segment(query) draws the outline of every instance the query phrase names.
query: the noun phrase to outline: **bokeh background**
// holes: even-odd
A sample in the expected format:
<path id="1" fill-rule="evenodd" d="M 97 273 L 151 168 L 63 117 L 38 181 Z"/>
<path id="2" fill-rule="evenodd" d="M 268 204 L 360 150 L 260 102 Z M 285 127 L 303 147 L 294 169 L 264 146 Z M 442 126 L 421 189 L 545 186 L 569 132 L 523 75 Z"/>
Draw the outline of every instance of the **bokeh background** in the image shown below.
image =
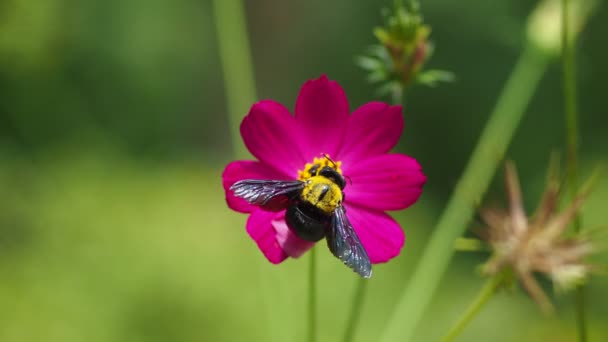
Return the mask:
<path id="1" fill-rule="evenodd" d="M 220 175 L 233 152 L 211 0 L 4 0 L 0 2 L 0 304 L 0 341 L 47 341 L 304 341 L 306 322 L 307 257 L 277 265 L 268 264 L 244 230 L 245 216 L 231 211 L 225 205 Z M 393 213 L 405 229 L 408 240 L 400 256 L 389 264 L 376 266 L 361 316 L 357 341 L 372 341 L 379 335 L 469 155 L 524 42 L 526 17 L 537 1 L 521 0 L 424 0 L 421 5 L 427 22 L 432 26 L 436 52 L 429 66 L 454 71 L 458 81 L 435 88 L 415 88 L 405 99 L 406 130 L 397 149 L 418 158 L 430 180 L 420 201 L 406 212 Z M 373 99 L 375 88 L 365 82 L 364 73 L 355 66 L 354 58 L 375 42 L 370 29 L 381 23 L 380 9 L 391 1 L 311 0 L 307 1 L 245 0 L 258 97 L 276 99 L 292 109 L 301 83 L 324 73 L 343 84 L 353 108 Z M 550 151 L 564 147 L 563 105 L 559 64 L 553 64 L 544 78 L 507 154 L 518 164 L 528 210 L 532 210 L 541 192 Z M 462 341 L 574 341 L 575 332 L 572 295 L 554 295 L 559 311 L 554 317 L 545 317 L 521 291 L 498 294 L 464 333 Z M 583 177 L 608 157 L 605 77 L 608 73 L 607 14 L 601 5 L 582 35 L 577 50 L 578 60 Z M 457 254 L 416 336 L 417 341 L 433 341 L 442 335 L 483 284 L 476 270 L 486 254 Z M 342 335 L 356 277 L 319 245 L 319 325 L 321 341 L 335 341 Z M 608 340 L 608 279 L 596 276 L 589 285 L 590 333 L 594 341 Z M 608 199 L 608 181 L 601 180 L 584 208 L 584 226 L 596 227 L 606 223 L 605 204 Z M 486 196 L 489 203 L 502 204 L 503 193 L 500 173 Z"/>

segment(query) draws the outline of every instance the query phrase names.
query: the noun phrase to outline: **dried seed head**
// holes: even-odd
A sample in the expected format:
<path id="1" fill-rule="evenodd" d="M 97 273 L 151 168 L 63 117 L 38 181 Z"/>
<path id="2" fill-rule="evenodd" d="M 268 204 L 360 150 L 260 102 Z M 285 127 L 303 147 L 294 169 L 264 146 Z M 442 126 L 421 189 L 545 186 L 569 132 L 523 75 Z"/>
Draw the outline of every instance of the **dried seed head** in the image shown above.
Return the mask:
<path id="1" fill-rule="evenodd" d="M 511 269 L 528 293 L 544 312 L 552 311 L 551 302 L 534 277 L 534 273 L 541 273 L 547 275 L 559 289 L 567 290 L 583 282 L 592 268 L 583 259 L 593 251 L 590 241 L 580 236 L 567 237 L 564 233 L 583 203 L 586 196 L 586 192 L 580 194 L 561 212 L 557 210 L 559 191 L 559 183 L 555 175 L 550 176 L 547 186 L 537 210 L 530 218 L 525 215 L 520 186 L 515 167 L 512 162 L 507 162 L 505 170 L 506 191 L 508 196 L 509 210 L 482 209 L 481 216 L 487 227 L 480 235 L 492 248 L 493 255 L 483 268 L 483 272 L 489 275 L 494 275 L 507 269 Z"/>

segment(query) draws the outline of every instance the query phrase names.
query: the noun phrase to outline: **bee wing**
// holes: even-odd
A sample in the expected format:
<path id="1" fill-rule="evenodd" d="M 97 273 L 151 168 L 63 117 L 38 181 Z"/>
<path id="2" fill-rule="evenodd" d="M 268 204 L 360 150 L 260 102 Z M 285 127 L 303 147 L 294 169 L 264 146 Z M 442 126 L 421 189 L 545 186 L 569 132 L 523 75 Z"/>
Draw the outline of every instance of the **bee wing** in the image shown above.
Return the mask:
<path id="1" fill-rule="evenodd" d="M 351 224 L 347 219 L 344 207 L 340 206 L 333 213 L 330 230 L 326 238 L 330 251 L 347 266 L 364 278 L 370 278 L 372 273 L 372 268 L 370 260 L 358 237 Z"/>
<path id="2" fill-rule="evenodd" d="M 259 206 L 269 210 L 278 210 L 285 209 L 292 199 L 300 193 L 304 186 L 304 182 L 298 181 L 263 180 L 253 180 L 249 179 L 239 181 L 233 184 L 230 188 L 234 195 L 244 199 L 251 204 Z"/>

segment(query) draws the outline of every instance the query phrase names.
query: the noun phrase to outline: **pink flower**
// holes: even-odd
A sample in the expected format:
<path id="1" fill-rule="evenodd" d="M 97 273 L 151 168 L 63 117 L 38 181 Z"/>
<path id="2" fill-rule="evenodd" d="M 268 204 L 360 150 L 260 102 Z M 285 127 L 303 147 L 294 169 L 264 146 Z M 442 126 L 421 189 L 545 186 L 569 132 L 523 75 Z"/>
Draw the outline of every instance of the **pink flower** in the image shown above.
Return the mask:
<path id="1" fill-rule="evenodd" d="M 240 128 L 245 145 L 258 161 L 235 161 L 227 165 L 222 176 L 228 206 L 235 211 L 250 214 L 245 228 L 269 261 L 277 265 L 288 257 L 298 258 L 315 244 L 301 239 L 287 227 L 284 210 L 278 212 L 265 210 L 233 195 L 229 189 L 236 181 L 248 179 L 297 180 L 315 159 L 327 154 L 338 164 L 348 183 L 344 189 L 345 198 L 343 203 L 350 221 L 372 263 L 386 262 L 399 254 L 405 239 L 402 229 L 385 211 L 404 209 L 415 203 L 421 193 L 426 179 L 417 160 L 402 154 L 388 153 L 397 143 L 404 127 L 400 106 L 393 106 L 380 102 L 370 102 L 360 107 L 349 115 L 349 106 L 345 93 L 338 83 L 323 77 L 304 83 L 296 102 L 294 118 L 283 105 L 271 100 L 264 100 L 254 104 L 243 121 Z"/>

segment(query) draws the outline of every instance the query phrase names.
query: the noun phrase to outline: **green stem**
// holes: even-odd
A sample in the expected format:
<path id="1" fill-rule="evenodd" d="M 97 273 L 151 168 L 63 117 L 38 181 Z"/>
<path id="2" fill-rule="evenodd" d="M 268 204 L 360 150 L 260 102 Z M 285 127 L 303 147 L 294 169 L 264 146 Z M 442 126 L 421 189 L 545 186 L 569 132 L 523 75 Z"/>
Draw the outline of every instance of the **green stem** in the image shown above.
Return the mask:
<path id="1" fill-rule="evenodd" d="M 408 341 L 412 339 L 416 328 L 440 281 L 447 268 L 454 251 L 453 245 L 455 240 L 463 234 L 476 206 L 480 201 L 490 182 L 522 117 L 549 62 L 548 55 L 529 43 L 525 48 L 503 89 L 498 101 L 462 175 L 426 247 L 408 285 L 397 299 L 395 310 L 390 318 L 380 341 Z"/>
<path id="2" fill-rule="evenodd" d="M 584 285 L 578 285 L 576 291 L 576 301 L 577 323 L 578 336 L 580 342 L 585 342 L 588 340 L 587 335 L 586 312 L 585 287 Z"/>
<path id="3" fill-rule="evenodd" d="M 488 279 L 477 296 L 469 306 L 463 315 L 442 339 L 442 342 L 449 342 L 454 340 L 458 336 L 459 336 L 466 327 L 479 312 L 481 309 L 496 292 L 497 288 L 502 284 L 503 277 L 499 275 Z"/>
<path id="4" fill-rule="evenodd" d="M 575 35 L 571 34 L 570 21 L 570 9 L 568 0 L 562 0 L 562 13 L 561 17 L 562 29 L 561 33 L 562 51 L 562 63 L 565 116 L 567 153 L 566 162 L 570 197 L 574 198 L 577 194 L 578 190 L 578 175 L 579 171 L 578 160 L 578 120 L 575 63 L 575 52 L 573 48 L 575 41 Z M 586 315 L 584 285 L 578 285 L 576 293 L 576 304 L 578 335 L 580 342 L 587 342 Z M 580 215 L 577 214 L 574 223 L 574 230 L 579 233 L 581 224 Z"/>
<path id="5" fill-rule="evenodd" d="M 239 125 L 242 119 L 256 99 L 255 86 L 251 56 L 247 34 L 245 13 L 243 5 L 241 0 L 214 0 L 214 11 L 219 51 L 222 66 L 229 118 L 229 124 L 234 153 L 237 158 L 246 158 L 248 154 L 246 149 L 240 138 Z"/>
<path id="6" fill-rule="evenodd" d="M 563 83 L 565 113 L 566 133 L 567 155 L 567 171 L 570 195 L 573 197 L 577 195 L 578 189 L 578 121 L 575 74 L 574 55 L 574 51 L 571 46 L 574 36 L 570 37 L 569 33 L 569 11 L 568 0 L 562 0 L 562 61 Z"/>
<path id="7" fill-rule="evenodd" d="M 309 252 L 310 256 L 309 279 L 309 290 L 308 317 L 308 342 L 315 342 L 317 338 L 317 334 L 316 332 L 317 328 L 316 323 L 316 254 L 314 246 Z"/>
<path id="8" fill-rule="evenodd" d="M 394 88 L 391 93 L 391 98 L 393 106 L 394 105 L 402 105 L 403 103 L 403 99 L 404 91 L 403 86 L 398 86 L 400 87 L 394 87 Z"/>
<path id="9" fill-rule="evenodd" d="M 343 340 L 345 342 L 349 342 L 353 340 L 357 328 L 361 310 L 362 305 L 364 301 L 367 285 L 368 280 L 361 277 L 358 281 L 353 298 L 353 305 L 351 309 L 349 317 L 347 321 L 346 327 Z"/>

